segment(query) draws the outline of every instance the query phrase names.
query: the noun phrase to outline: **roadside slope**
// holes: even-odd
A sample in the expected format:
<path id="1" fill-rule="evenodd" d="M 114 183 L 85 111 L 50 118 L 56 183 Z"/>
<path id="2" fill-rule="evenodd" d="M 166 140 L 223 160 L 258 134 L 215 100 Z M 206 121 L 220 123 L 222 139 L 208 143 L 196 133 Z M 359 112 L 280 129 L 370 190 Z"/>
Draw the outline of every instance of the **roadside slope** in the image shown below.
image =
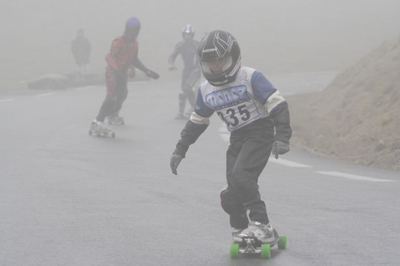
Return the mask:
<path id="1" fill-rule="evenodd" d="M 292 143 L 301 148 L 324 156 L 353 162 L 359 164 L 400 171 L 400 36 L 384 43 L 370 53 L 355 65 L 340 73 L 331 84 L 321 92 L 310 94 L 286 97 L 290 105 L 293 133 Z"/>

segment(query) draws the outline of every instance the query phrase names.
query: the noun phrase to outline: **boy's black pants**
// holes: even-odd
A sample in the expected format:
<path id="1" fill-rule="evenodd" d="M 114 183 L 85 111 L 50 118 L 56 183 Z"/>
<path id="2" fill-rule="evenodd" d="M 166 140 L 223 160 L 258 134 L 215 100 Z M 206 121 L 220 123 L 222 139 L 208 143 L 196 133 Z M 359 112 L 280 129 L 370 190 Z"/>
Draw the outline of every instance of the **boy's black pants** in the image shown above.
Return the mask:
<path id="1" fill-rule="evenodd" d="M 230 216 L 230 223 L 233 228 L 242 229 L 247 228 L 249 221 L 247 215 L 247 210 L 249 210 L 249 218 L 253 221 L 257 221 L 268 225 L 269 221 L 265 204 L 261 199 L 258 183 L 258 179 L 268 161 L 271 152 L 274 139 L 273 132 L 273 127 L 269 126 L 268 120 L 258 122 L 257 120 L 258 125 L 264 124 L 261 131 L 259 127 L 254 128 L 255 130 L 243 137 L 235 139 L 231 138 L 231 143 L 227 151 L 226 172 L 228 186 L 221 192 L 221 204 L 223 208 Z"/>

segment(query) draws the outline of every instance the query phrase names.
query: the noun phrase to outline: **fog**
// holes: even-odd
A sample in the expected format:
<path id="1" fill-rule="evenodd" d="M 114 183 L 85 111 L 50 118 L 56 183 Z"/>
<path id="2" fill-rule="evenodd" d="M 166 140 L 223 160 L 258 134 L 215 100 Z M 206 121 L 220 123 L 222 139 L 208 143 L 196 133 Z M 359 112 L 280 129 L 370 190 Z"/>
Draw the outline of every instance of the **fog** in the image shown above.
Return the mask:
<path id="1" fill-rule="evenodd" d="M 70 49 L 71 42 L 75 37 L 78 29 L 83 28 L 92 48 L 90 68 L 92 72 L 102 72 L 106 64 L 104 58 L 110 47 L 111 41 L 123 32 L 125 20 L 131 16 L 136 16 L 141 20 L 142 28 L 139 38 L 140 48 L 140 57 L 146 65 L 166 77 L 167 58 L 176 43 L 181 40 L 181 29 L 186 24 L 192 24 L 196 30 L 195 38 L 199 40 L 204 33 L 216 29 L 224 29 L 231 32 L 238 40 L 242 50 L 243 65 L 247 65 L 257 68 L 266 73 L 341 70 L 354 63 L 382 42 L 400 34 L 400 0 L 349 0 L 330 0 L 322 1 L 314 0 L 256 1 L 222 0 L 218 1 L 156 0 L 143 1 L 123 0 L 116 1 L 78 0 L 61 1 L 57 0 L 16 0 L 12 1 L 2 1 L 0 10 L 1 30 L 1 86 L 14 86 L 20 80 L 30 79 L 48 73 L 63 73 L 75 70 L 74 62 Z"/>
<path id="2" fill-rule="evenodd" d="M 351 88 L 352 73 L 342 82 L 347 90 L 325 90 L 321 98 L 296 95 L 301 100 L 291 101 L 290 94 L 310 92 L 328 85 L 329 73 L 345 70 L 383 42 L 400 35 L 400 0 L 202 0 L 0 0 L 0 110 L 2 114 L 0 162 L 0 265 L 175 265 L 400 265 L 400 204 L 400 173 L 374 169 L 376 163 L 390 157 L 392 165 L 400 162 L 400 110 L 396 112 L 400 96 L 400 83 L 386 69 L 399 69 L 400 60 L 384 60 L 375 68 L 381 77 L 374 83 L 372 74 L 359 75 L 356 83 L 367 90 Z M 207 32 L 217 29 L 227 30 L 237 38 L 242 51 L 242 65 L 254 67 L 267 75 L 289 102 L 293 132 L 289 153 L 270 159 L 260 179 L 257 172 L 265 165 L 271 135 L 269 119 L 259 123 L 244 145 L 243 132 L 250 132 L 251 126 L 236 135 L 240 137 L 228 152 L 234 154 L 239 146 L 243 151 L 236 162 L 249 162 L 249 167 L 227 167 L 234 156 L 226 153 L 230 135 L 215 113 L 209 128 L 190 149 L 179 167 L 177 177 L 171 173 L 170 158 L 187 120 L 175 118 L 179 106 L 182 60 L 175 60 L 179 71 L 168 71 L 168 57 L 182 37 L 181 30 L 187 24 L 193 24 L 198 41 Z M 77 70 L 70 45 L 81 27 L 92 46 L 89 70 L 101 78 L 106 66 L 105 58 L 113 39 L 123 34 L 125 22 L 130 16 L 138 16 L 142 25 L 139 40 L 139 57 L 145 66 L 161 75 L 160 80 L 130 84 L 129 95 L 120 114 L 127 121 L 124 126 L 112 126 L 116 138 L 98 137 L 91 129 L 106 94 L 104 85 L 59 91 L 28 90 L 24 82 L 50 73 L 63 74 Z M 274 249 L 269 263 L 254 259 L 231 262 L 228 251 L 232 236 L 228 216 L 221 208 L 221 189 L 226 186 L 226 169 L 232 178 L 243 172 L 246 179 L 256 179 L 273 225 L 280 233 L 288 236 L 289 247 L 287 251 Z M 326 147 L 328 155 L 355 160 L 374 167 L 365 167 L 319 157 L 297 148 L 320 153 Z M 259 112 L 251 118 L 242 101 L 236 114 L 252 123 L 263 115 Z M 386 57 L 399 49 L 397 43 L 387 49 Z M 254 155 L 246 157 L 249 148 L 255 147 Z M 308 141 L 295 147 L 295 139 Z M 392 78 L 380 86 L 378 82 L 386 77 Z M 266 133 L 261 138 L 260 127 L 266 127 Z M 363 116 L 353 115 L 352 110 L 359 111 Z M 273 106 L 280 99 L 274 94 Z M 264 159 L 256 163 L 258 154 Z M 240 199 L 225 193 L 227 198 Z M 288 90 L 280 89 L 285 82 Z"/>

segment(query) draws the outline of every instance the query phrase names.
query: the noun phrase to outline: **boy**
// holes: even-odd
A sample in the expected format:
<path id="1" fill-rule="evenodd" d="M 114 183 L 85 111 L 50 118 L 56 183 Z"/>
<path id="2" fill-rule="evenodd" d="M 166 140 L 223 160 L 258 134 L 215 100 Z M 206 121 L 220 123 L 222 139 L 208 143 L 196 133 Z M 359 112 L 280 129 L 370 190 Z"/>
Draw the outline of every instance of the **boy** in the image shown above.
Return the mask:
<path id="1" fill-rule="evenodd" d="M 91 131 L 102 131 L 109 132 L 112 130 L 104 124 L 104 120 L 108 116 L 110 120 L 110 124 L 117 124 L 121 125 L 125 122 L 122 117 L 118 116 L 118 113 L 127 97 L 128 91 L 127 87 L 128 75 L 128 69 L 132 66 L 144 72 L 149 78 L 158 79 L 159 75 L 145 67 L 138 57 L 138 46 L 137 37 L 139 33 L 141 25 L 139 20 L 134 16 L 126 21 L 124 35 L 113 40 L 110 51 L 106 57 L 107 66 L 106 71 L 106 78 L 107 94 L 98 114 L 91 124 Z"/>
<path id="2" fill-rule="evenodd" d="M 189 148 L 205 130 L 208 126 L 210 117 L 215 111 L 231 132 L 230 143 L 227 153 L 227 186 L 220 194 L 222 208 L 230 215 L 230 224 L 233 229 L 232 235 L 234 241 L 240 242 L 245 236 L 255 236 L 263 243 L 271 243 L 275 241 L 274 230 L 269 222 L 265 204 L 261 199 L 258 187 L 258 179 L 265 166 L 272 151 L 276 157 L 289 151 L 289 140 L 292 133 L 288 105 L 277 89 L 259 72 L 249 67 L 241 66 L 240 48 L 235 38 L 228 32 L 219 30 L 208 33 L 201 42 L 198 51 L 199 62 L 206 81 L 202 83 L 198 91 L 195 109 L 181 134 L 181 138 L 178 142 L 171 158 L 170 165 L 173 173 L 177 175 L 177 168 Z"/>
<path id="3" fill-rule="evenodd" d="M 176 57 L 180 54 L 182 58 L 184 66 L 182 72 L 181 89 L 182 91 L 179 95 L 179 109 L 175 119 L 185 119 L 184 111 L 186 103 L 186 99 L 190 103 L 192 111 L 194 109 L 195 99 L 195 94 L 192 89 L 200 78 L 200 71 L 199 66 L 197 60 L 197 56 L 198 42 L 193 39 L 195 34 L 193 27 L 189 24 L 183 28 L 182 32 L 182 36 L 183 40 L 176 45 L 174 51 L 169 57 L 168 61 L 170 66 L 169 69 L 174 71 L 176 68 L 174 64 Z"/>

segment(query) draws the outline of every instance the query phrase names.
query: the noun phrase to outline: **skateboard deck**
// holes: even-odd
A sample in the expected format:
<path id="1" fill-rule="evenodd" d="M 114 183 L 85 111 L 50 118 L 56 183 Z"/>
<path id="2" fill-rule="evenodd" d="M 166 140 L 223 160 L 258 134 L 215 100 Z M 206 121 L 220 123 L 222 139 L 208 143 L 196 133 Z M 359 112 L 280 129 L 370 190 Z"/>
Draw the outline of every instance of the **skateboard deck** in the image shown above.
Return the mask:
<path id="1" fill-rule="evenodd" d="M 107 132 L 103 131 L 99 131 L 90 129 L 89 131 L 89 135 L 99 137 L 108 137 L 115 138 L 116 136 L 115 132 L 113 131 Z"/>

